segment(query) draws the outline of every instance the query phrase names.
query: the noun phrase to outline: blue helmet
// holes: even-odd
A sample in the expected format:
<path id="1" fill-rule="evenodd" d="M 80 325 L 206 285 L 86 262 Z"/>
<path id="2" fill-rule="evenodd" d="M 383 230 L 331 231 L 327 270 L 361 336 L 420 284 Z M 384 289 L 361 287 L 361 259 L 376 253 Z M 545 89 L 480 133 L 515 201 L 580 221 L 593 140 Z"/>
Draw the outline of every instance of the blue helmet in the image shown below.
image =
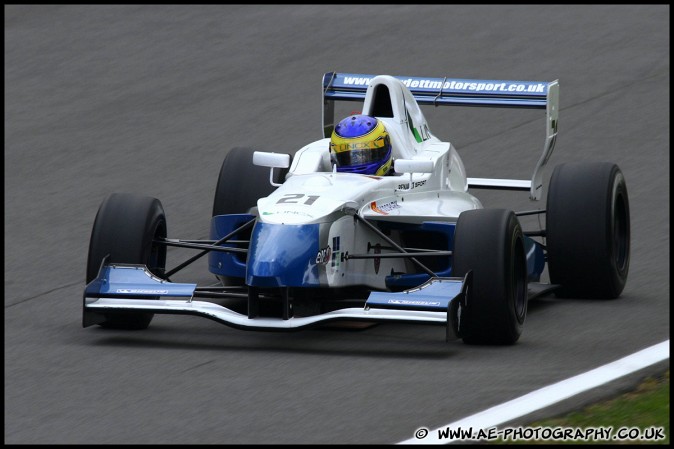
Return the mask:
<path id="1" fill-rule="evenodd" d="M 389 135 L 383 123 L 375 117 L 364 115 L 353 115 L 344 119 L 337 124 L 331 136 L 330 147 L 331 158 L 337 167 L 336 171 L 384 176 L 390 170 L 392 162 L 392 148 Z"/>

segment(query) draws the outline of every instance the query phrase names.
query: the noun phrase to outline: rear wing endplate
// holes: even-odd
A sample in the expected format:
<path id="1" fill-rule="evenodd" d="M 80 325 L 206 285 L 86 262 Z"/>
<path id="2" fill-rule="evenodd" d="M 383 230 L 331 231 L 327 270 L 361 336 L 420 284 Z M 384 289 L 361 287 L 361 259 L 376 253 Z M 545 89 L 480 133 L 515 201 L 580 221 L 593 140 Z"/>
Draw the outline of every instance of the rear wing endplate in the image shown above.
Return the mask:
<path id="1" fill-rule="evenodd" d="M 540 200 L 542 192 L 542 171 L 553 151 L 558 129 L 559 97 L 559 85 L 557 80 L 550 82 L 494 80 L 485 80 L 394 76 L 406 86 L 419 105 L 434 105 L 528 108 L 546 110 L 546 136 L 542 153 L 535 168 L 531 181 L 468 178 L 469 187 L 499 189 L 529 190 L 531 200 Z M 323 75 L 322 84 L 323 96 L 323 136 L 329 138 L 334 127 L 334 105 L 336 101 L 364 101 L 369 83 L 376 75 L 328 72 Z"/>

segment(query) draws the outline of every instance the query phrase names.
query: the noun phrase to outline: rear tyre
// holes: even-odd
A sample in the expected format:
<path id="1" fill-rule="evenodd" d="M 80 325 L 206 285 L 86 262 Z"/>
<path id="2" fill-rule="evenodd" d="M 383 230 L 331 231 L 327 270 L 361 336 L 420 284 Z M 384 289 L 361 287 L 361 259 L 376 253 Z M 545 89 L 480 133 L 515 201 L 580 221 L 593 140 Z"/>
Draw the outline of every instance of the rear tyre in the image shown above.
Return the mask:
<path id="1" fill-rule="evenodd" d="M 235 214 L 249 213 L 252 208 L 256 207 L 258 199 L 265 197 L 272 193 L 276 188 L 269 183 L 269 168 L 257 166 L 252 164 L 254 149 L 243 147 L 235 147 L 229 151 L 222 164 L 216 187 L 212 215 Z M 274 169 L 274 183 L 282 183 L 289 169 Z"/>
<path id="2" fill-rule="evenodd" d="M 144 264 L 156 276 L 163 278 L 166 264 L 166 246 L 153 243 L 155 239 L 167 237 L 167 230 L 165 214 L 160 201 L 154 198 L 124 193 L 112 193 L 101 205 L 96 216 L 91 235 L 88 255 L 86 281 L 91 282 L 98 274 L 102 260 L 109 254 L 108 263 Z M 148 327 L 154 314 L 150 313 L 135 313 L 124 312 L 106 314 L 102 327 L 120 329 L 144 329 Z"/>
<path id="3" fill-rule="evenodd" d="M 523 234 L 519 221 L 512 211 L 500 209 L 478 209 L 463 212 L 459 216 L 455 230 L 453 262 L 453 276 L 463 277 L 470 270 L 473 274 L 473 283 L 467 294 L 465 309 L 462 313 L 460 327 L 462 339 L 468 344 L 512 345 L 519 339 L 527 313 L 527 270 Z"/>
<path id="4" fill-rule="evenodd" d="M 629 270 L 630 254 L 630 222 L 628 194 L 625 179 L 618 166 L 612 163 L 601 162 L 597 163 L 567 163 L 555 167 L 550 182 L 547 199 L 547 217 L 546 222 L 547 234 L 548 266 L 551 283 L 562 286 L 555 292 L 558 297 L 610 299 L 617 298 L 623 291 Z"/>

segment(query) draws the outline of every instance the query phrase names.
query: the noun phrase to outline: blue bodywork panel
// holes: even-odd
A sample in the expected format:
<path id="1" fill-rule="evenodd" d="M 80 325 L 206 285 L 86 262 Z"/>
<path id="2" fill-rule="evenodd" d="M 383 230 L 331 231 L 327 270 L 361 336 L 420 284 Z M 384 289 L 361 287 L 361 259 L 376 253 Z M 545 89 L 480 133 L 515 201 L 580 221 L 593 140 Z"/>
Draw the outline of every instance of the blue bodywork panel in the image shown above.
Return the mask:
<path id="1" fill-rule="evenodd" d="M 499 106 L 545 109 L 547 103 L 547 96 L 549 87 L 547 82 L 526 81 L 462 79 L 395 76 L 406 85 L 419 105 L 434 105 Z M 369 82 L 376 75 L 327 72 L 323 77 L 324 100 L 342 100 L 353 101 L 364 100 Z"/>
<path id="2" fill-rule="evenodd" d="M 528 282 L 538 282 L 545 267 L 545 255 L 541 244 L 537 242 L 528 236 L 524 236 L 524 243 L 527 262 Z"/>
<path id="3" fill-rule="evenodd" d="M 382 292 L 372 292 L 366 302 L 366 307 L 378 308 L 420 310 L 437 311 L 447 311 L 450 303 L 461 294 L 464 282 L 463 279 L 443 279 L 433 278 L 428 282 L 414 289 L 396 293 Z"/>
<path id="4" fill-rule="evenodd" d="M 316 263 L 316 255 L 319 249 L 319 224 L 290 225 L 282 224 L 266 224 L 258 221 L 252 231 L 246 274 L 246 284 L 250 286 L 263 287 L 316 287 L 320 286 L 318 267 Z"/>
<path id="5" fill-rule="evenodd" d="M 197 284 L 185 283 L 174 283 L 162 280 L 151 274 L 144 265 L 120 265 L 104 265 L 96 278 L 85 287 L 85 296 L 92 297 L 107 297 L 151 298 L 159 296 L 166 297 L 192 297 Z"/>
<path id="6" fill-rule="evenodd" d="M 318 267 L 315 260 L 319 249 L 319 224 L 292 225 L 272 224 L 257 222 L 251 233 L 248 260 L 245 254 L 214 252 L 209 253 L 209 271 L 214 274 L 245 279 L 247 285 L 261 287 L 320 287 L 320 281 Z M 383 231 L 397 230 L 406 239 L 405 246 L 430 247 L 439 250 L 450 250 L 454 245 L 455 223 L 427 221 L 419 225 L 383 222 L 378 224 Z M 525 235 L 524 240 L 528 277 L 529 282 L 538 282 L 545 266 L 545 256 L 541 244 Z M 213 216 L 211 223 L 210 239 L 219 240 L 255 217 L 249 214 Z M 386 286 L 393 290 L 415 287 L 429 280 L 430 276 L 425 273 L 394 273 L 386 277 Z M 425 258 L 420 260 L 432 269 L 438 278 L 452 277 L 452 256 L 439 256 L 435 258 Z M 232 240 L 248 240 L 248 235 L 243 236 L 233 236 Z M 243 247 L 234 243 L 226 244 L 222 246 Z"/>

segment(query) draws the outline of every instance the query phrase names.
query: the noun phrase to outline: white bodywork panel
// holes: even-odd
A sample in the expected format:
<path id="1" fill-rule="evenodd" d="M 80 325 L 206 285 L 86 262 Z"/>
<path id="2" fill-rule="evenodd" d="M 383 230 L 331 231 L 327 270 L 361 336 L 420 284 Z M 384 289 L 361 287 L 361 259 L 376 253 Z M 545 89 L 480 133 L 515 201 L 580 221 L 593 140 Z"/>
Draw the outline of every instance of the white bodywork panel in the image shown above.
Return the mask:
<path id="1" fill-rule="evenodd" d="M 385 86 L 390 98 L 393 117 L 381 117 L 391 138 L 394 160 L 429 161 L 433 169 L 428 173 L 396 173 L 386 176 L 372 176 L 336 172 L 331 162 L 329 150 L 329 137 L 307 144 L 296 152 L 284 183 L 269 196 L 258 200 L 257 208 L 259 219 L 263 223 L 288 225 L 321 224 L 321 247 L 328 247 L 335 237 L 339 237 L 342 248 L 365 253 L 365 248 L 390 246 L 380 237 L 362 225 L 357 225 L 352 216 L 354 212 L 368 220 L 415 224 L 431 221 L 455 222 L 462 211 L 482 208 L 481 201 L 467 193 L 468 183 L 463 162 L 454 147 L 448 142 L 441 141 L 430 132 L 425 118 L 414 98 L 398 79 L 388 76 L 379 76 L 374 79 L 367 92 L 362 113 L 371 113 L 375 86 Z M 332 287 L 364 285 L 377 289 L 385 289 L 385 273 L 410 271 L 410 261 L 402 258 L 382 258 L 376 265 L 369 259 L 349 259 L 347 263 L 330 264 L 321 269 L 321 277 Z M 428 171 L 427 164 L 416 164 Z"/>

